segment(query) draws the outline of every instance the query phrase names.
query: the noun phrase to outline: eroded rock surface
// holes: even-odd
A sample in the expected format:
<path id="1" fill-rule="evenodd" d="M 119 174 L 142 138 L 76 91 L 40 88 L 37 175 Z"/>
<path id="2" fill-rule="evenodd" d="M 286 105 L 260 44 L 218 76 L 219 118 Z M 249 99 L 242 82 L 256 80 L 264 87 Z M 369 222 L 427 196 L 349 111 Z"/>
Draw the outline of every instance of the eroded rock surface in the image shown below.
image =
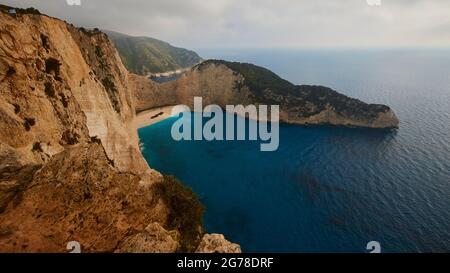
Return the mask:
<path id="1" fill-rule="evenodd" d="M 120 172 L 112 166 L 101 144 L 94 143 L 68 148 L 51 158 L 42 168 L 30 175 L 30 181 L 17 202 L 10 202 L 4 213 L 0 215 L 0 252 L 64 252 L 66 247 L 65 243 L 72 241 L 78 241 L 85 252 L 112 252 L 124 238 L 145 229 L 149 223 L 158 222 L 167 224 L 167 216 L 170 212 L 161 198 L 154 198 L 153 190 L 140 185 L 140 177 L 136 174 Z"/>
<path id="2" fill-rule="evenodd" d="M 241 249 L 239 245 L 237 244 L 232 243 L 226 240 L 222 234 L 205 234 L 202 239 L 196 251 L 198 253 L 241 253 Z"/>
<path id="3" fill-rule="evenodd" d="M 176 251 L 179 246 L 178 242 L 175 240 L 178 236 L 177 231 L 171 232 L 167 231 L 157 223 L 152 223 L 142 232 L 128 237 L 120 244 L 118 248 L 115 252 L 118 253 L 171 253 Z"/>

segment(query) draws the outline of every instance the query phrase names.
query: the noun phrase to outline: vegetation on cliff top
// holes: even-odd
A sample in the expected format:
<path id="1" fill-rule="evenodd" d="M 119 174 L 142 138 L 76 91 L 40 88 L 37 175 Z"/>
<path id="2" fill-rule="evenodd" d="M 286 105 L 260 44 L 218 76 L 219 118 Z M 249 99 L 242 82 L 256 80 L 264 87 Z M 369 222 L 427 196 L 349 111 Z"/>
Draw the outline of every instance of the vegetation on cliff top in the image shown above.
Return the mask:
<path id="1" fill-rule="evenodd" d="M 268 104 L 279 104 L 286 109 L 291 109 L 297 113 L 299 117 L 309 117 L 320 113 L 330 107 L 334 109 L 337 113 L 347 117 L 356 117 L 366 119 L 375 119 L 380 112 L 386 112 L 390 109 L 388 106 L 375 104 L 368 104 L 341 94 L 330 88 L 322 86 L 302 85 L 295 85 L 283 79 L 268 69 L 248 63 L 230 62 L 222 60 L 208 60 L 196 66 L 197 69 L 203 69 L 210 64 L 218 64 L 225 65 L 236 73 L 244 76 L 244 85 L 248 87 L 258 101 Z"/>
<path id="2" fill-rule="evenodd" d="M 22 8 L 16 8 L 1 4 L 0 5 L 0 11 L 4 12 L 9 13 L 10 10 L 13 9 L 15 10 L 16 14 L 35 14 L 40 15 L 41 13 L 36 9 L 32 7 L 24 9 Z"/>
<path id="3" fill-rule="evenodd" d="M 180 245 L 179 252 L 194 252 L 200 241 L 203 234 L 201 229 L 202 225 L 202 218 L 204 210 L 204 207 L 199 200 L 191 188 L 187 187 L 174 177 L 172 176 L 164 176 L 164 183 L 158 183 L 154 184 L 153 188 L 155 195 L 163 199 L 165 203 L 170 209 L 170 214 L 168 218 L 168 223 L 166 227 L 169 230 L 178 230 L 180 233 Z"/>
<path id="4" fill-rule="evenodd" d="M 295 86 L 288 81 L 283 79 L 271 71 L 265 68 L 251 64 L 247 63 L 234 62 L 230 62 L 222 60 L 207 60 L 196 67 L 201 70 L 204 67 L 209 64 L 221 64 L 226 66 L 237 73 L 241 74 L 245 79 L 244 84 L 249 87 L 252 92 L 260 93 L 267 89 L 285 91 L 292 90 Z"/>
<path id="5" fill-rule="evenodd" d="M 189 67 L 198 63 L 202 60 L 197 53 L 183 48 L 175 47 L 165 42 L 149 37 L 134 37 L 118 33 L 117 32 L 105 31 L 118 50 L 122 60 L 128 70 L 134 73 L 144 75 L 150 73 L 155 73 L 171 71 L 182 68 Z"/>

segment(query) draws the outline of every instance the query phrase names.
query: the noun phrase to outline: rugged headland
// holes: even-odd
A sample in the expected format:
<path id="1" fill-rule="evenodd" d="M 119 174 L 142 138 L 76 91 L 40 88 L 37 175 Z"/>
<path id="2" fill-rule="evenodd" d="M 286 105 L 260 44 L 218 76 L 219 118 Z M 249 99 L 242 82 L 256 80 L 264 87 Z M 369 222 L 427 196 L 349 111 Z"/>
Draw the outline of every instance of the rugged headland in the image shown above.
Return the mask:
<path id="1" fill-rule="evenodd" d="M 371 105 L 342 95 L 328 88 L 316 86 L 296 86 L 280 78 L 266 69 L 251 65 L 211 60 L 195 66 L 174 82 L 159 84 L 145 77 L 128 72 L 122 62 L 118 52 L 107 35 L 97 30 L 80 29 L 63 21 L 43 15 L 33 9 L 17 9 L 15 14 L 9 14 L 9 8 L 0 5 L 0 252 L 66 252 L 66 244 L 71 241 L 79 241 L 84 252 L 240 252 L 240 247 L 227 241 L 223 236 L 204 234 L 201 223 L 203 208 L 194 194 L 173 177 L 166 177 L 149 167 L 140 152 L 135 122 L 136 112 L 163 106 L 181 104 L 192 105 L 194 96 L 202 96 L 205 104 L 280 104 L 282 122 L 302 124 L 327 124 L 376 128 L 398 128 L 398 119 L 389 107 L 381 105 Z"/>
<path id="2" fill-rule="evenodd" d="M 159 106 L 183 104 L 193 107 L 193 100 L 194 96 L 203 97 L 203 104 L 217 104 L 225 109 L 225 105 L 250 104 L 280 105 L 280 122 L 306 125 L 329 125 L 355 127 L 362 127 L 382 129 L 399 128 L 399 121 L 395 114 L 388 106 L 375 104 L 368 104 L 356 99 L 350 98 L 326 87 L 320 86 L 295 85 L 281 78 L 267 69 L 250 64 L 244 63 L 228 62 L 220 60 L 208 60 L 194 67 L 175 81 L 163 84 L 140 82 L 146 86 L 136 86 L 137 110 L 142 111 Z"/>

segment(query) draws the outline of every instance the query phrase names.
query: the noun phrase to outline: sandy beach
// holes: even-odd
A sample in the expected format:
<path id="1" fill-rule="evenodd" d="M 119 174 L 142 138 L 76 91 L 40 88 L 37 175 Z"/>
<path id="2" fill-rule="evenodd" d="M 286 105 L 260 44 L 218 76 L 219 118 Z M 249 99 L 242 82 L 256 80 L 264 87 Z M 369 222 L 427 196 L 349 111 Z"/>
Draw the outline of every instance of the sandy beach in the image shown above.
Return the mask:
<path id="1" fill-rule="evenodd" d="M 165 107 L 160 107 L 151 109 L 141 112 L 137 114 L 135 120 L 135 124 L 136 128 L 140 128 L 148 126 L 168 118 L 171 117 L 173 106 L 163 106 Z"/>

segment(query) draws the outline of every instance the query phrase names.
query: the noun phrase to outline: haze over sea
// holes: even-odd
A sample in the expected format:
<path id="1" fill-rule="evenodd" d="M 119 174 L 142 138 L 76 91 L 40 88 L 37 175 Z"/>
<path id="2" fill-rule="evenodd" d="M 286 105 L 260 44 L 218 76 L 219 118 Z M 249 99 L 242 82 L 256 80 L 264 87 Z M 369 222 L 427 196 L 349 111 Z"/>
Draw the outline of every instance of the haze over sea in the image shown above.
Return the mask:
<path id="1" fill-rule="evenodd" d="M 204 222 L 207 233 L 224 233 L 228 240 L 241 244 L 244 252 L 365 252 L 368 241 L 380 241 L 383 252 L 450 252 L 450 50 L 439 49 L 339 50 L 202 49 L 197 51 L 203 57 L 253 63 L 267 68 L 293 83 L 325 85 L 347 95 L 372 103 L 386 104 L 393 108 L 401 122 L 399 130 L 388 131 L 378 130 L 280 125 L 280 149 L 275 152 L 260 152 L 259 142 L 241 141 L 225 142 L 190 141 L 175 142 L 169 134 L 174 117 L 139 130 L 143 148 L 143 154 L 151 166 L 165 174 L 173 174 L 194 190 L 206 207 Z"/>

